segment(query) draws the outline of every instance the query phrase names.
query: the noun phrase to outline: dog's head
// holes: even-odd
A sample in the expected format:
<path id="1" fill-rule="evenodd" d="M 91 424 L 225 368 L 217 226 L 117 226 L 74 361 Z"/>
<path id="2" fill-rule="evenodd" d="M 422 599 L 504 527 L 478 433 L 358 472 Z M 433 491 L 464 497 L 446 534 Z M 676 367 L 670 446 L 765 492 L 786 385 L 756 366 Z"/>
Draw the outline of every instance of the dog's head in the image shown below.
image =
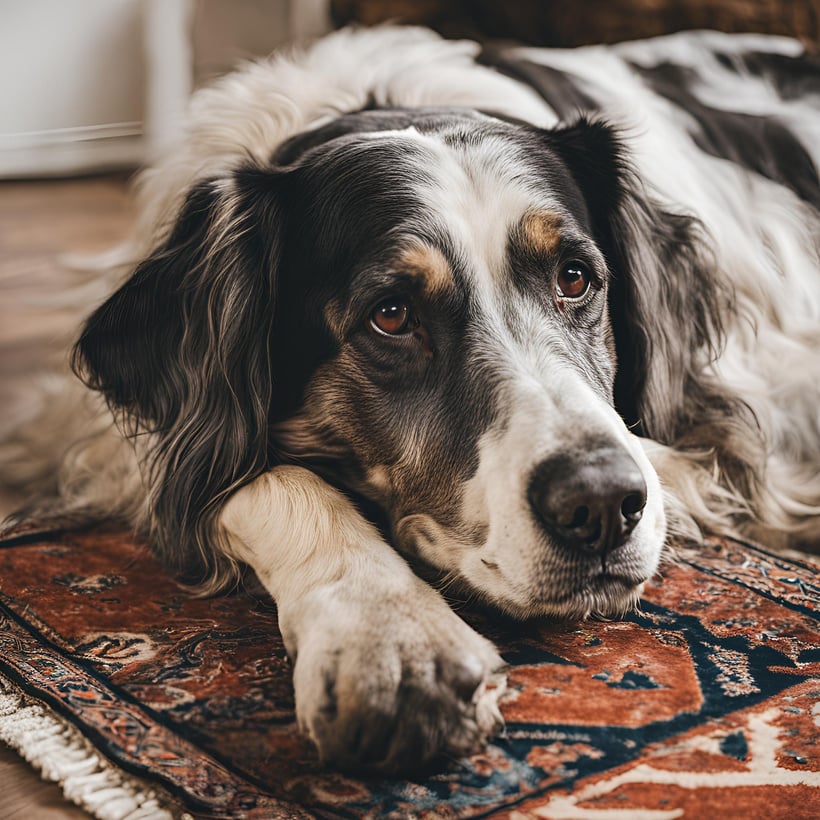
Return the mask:
<path id="1" fill-rule="evenodd" d="M 518 615 L 619 610 L 629 605 L 657 566 L 666 530 L 661 486 L 630 426 L 661 440 L 674 436 L 689 393 L 698 394 L 700 362 L 715 337 L 719 286 L 700 262 L 690 220 L 664 212 L 639 190 L 622 160 L 619 142 L 608 126 L 584 121 L 553 132 L 468 111 L 359 111 L 280 145 L 268 168 L 244 168 L 191 189 L 170 235 L 122 288 L 91 317 L 76 350 L 88 382 L 155 434 L 154 517 L 157 534 L 172 558 L 179 558 L 175 544 L 204 544 L 219 508 L 232 490 L 279 462 L 299 462 L 380 508 L 395 545 L 460 578 L 496 604 Z"/>

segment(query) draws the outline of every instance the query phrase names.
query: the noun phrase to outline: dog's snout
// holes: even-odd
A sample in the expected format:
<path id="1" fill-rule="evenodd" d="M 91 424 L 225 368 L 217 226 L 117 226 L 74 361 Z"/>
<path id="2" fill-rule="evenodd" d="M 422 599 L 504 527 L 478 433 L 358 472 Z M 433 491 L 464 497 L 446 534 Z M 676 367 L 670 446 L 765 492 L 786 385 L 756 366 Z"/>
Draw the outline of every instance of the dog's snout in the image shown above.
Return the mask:
<path id="1" fill-rule="evenodd" d="M 589 553 L 604 555 L 622 545 L 641 518 L 647 499 L 647 487 L 640 469 L 632 457 L 623 448 L 606 447 L 574 455 L 562 453 L 548 458 L 536 466 L 530 479 L 528 497 L 531 507 L 548 532 L 563 545 Z"/>

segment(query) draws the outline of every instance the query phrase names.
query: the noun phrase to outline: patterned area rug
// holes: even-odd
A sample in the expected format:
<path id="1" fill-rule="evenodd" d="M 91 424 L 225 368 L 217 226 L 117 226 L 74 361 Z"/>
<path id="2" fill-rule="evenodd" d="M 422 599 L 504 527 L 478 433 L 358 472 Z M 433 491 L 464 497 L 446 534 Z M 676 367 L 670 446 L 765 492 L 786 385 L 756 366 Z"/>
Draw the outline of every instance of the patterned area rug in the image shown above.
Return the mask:
<path id="1" fill-rule="evenodd" d="M 616 622 L 517 624 L 479 613 L 461 613 L 498 644 L 510 666 L 508 691 L 503 702 L 507 731 L 483 752 L 420 780 L 359 780 L 322 769 L 309 742 L 295 729 L 289 664 L 276 626 L 275 610 L 265 598 L 244 594 L 210 600 L 192 599 L 163 572 L 144 547 L 115 531 L 53 535 L 23 534 L 0 543 L 0 734 L 37 765 L 49 769 L 36 747 L 45 729 L 26 729 L 25 716 L 35 714 L 72 734 L 75 753 L 95 758 L 97 785 L 83 804 L 102 817 L 150 817 L 187 812 L 200 817 L 445 818 L 586 818 L 767 817 L 816 818 L 820 812 L 820 653 L 818 638 L 818 567 L 782 558 L 750 545 L 716 540 L 669 568 L 647 588 L 641 611 Z M 112 785 L 112 773 L 122 773 L 119 792 Z"/>

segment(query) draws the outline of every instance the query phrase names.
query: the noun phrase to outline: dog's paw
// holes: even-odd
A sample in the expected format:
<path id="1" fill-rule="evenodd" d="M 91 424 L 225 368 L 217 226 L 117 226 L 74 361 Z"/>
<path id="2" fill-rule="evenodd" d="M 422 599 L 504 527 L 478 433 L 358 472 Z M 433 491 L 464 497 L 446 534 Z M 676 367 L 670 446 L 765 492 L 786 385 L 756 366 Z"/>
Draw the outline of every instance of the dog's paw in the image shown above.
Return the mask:
<path id="1" fill-rule="evenodd" d="M 297 715 L 301 727 L 315 741 L 323 761 L 342 769 L 390 774 L 419 770 L 442 756 L 460 756 L 479 750 L 488 738 L 504 725 L 497 704 L 506 679 L 498 671 L 503 663 L 492 644 L 465 624 L 432 589 L 415 587 L 401 595 L 349 596 L 326 587 L 315 591 L 307 607 L 310 611 L 308 627 L 303 619 L 297 646 L 294 675 Z"/>

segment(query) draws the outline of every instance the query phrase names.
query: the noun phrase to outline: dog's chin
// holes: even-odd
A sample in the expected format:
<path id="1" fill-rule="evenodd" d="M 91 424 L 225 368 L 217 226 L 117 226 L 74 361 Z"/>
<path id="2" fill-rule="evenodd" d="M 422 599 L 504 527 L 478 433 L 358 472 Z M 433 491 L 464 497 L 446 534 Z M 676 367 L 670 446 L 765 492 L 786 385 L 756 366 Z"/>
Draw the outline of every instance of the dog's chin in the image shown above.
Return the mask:
<path id="1" fill-rule="evenodd" d="M 483 596 L 492 606 L 510 616 L 522 620 L 544 617 L 566 620 L 581 620 L 591 618 L 620 618 L 637 608 L 647 579 L 634 579 L 630 577 L 605 573 L 601 573 L 587 579 L 576 588 L 556 596 L 548 596 L 534 588 L 529 596 L 508 596 L 503 594 L 483 592 Z"/>
<path id="2" fill-rule="evenodd" d="M 617 618 L 637 608 L 646 582 L 654 575 L 662 554 L 662 546 L 653 539 L 632 540 L 606 561 L 599 557 L 579 555 L 569 559 L 542 534 L 533 551 L 514 554 L 495 543 L 485 543 L 479 547 L 464 543 L 429 516 L 415 515 L 402 518 L 396 530 L 405 555 L 421 560 L 417 570 L 424 573 L 423 567 L 430 568 L 429 580 L 449 597 L 475 599 L 516 619 L 543 617 L 578 620 L 591 617 Z"/>

